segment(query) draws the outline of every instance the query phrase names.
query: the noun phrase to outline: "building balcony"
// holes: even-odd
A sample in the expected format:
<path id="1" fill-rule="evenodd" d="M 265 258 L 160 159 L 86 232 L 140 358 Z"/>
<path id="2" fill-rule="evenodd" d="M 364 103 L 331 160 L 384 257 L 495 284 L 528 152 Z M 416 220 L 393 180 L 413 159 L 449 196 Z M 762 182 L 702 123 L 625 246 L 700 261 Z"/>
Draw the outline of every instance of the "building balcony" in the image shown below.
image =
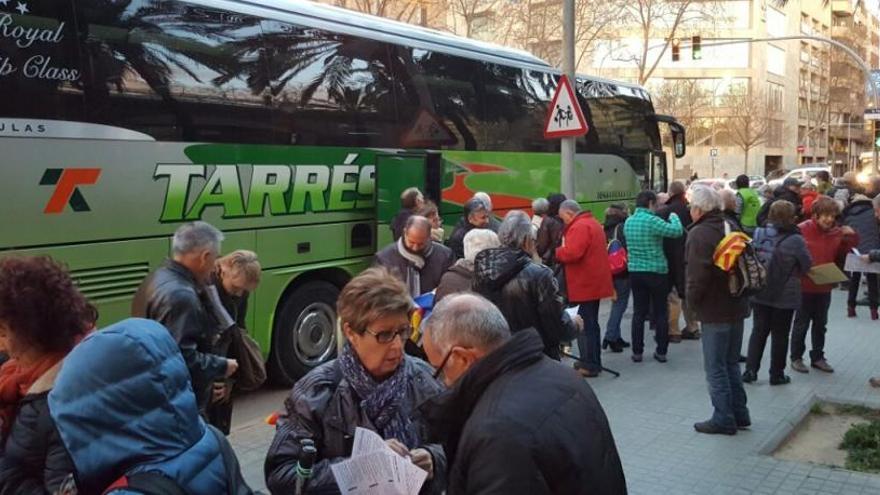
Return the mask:
<path id="1" fill-rule="evenodd" d="M 829 128 L 829 138 L 845 141 L 850 140 L 854 142 L 862 142 L 866 137 L 864 127 L 860 124 L 854 122 L 850 128 L 846 124 L 838 125 L 831 125 Z"/>
<path id="2" fill-rule="evenodd" d="M 832 0 L 831 5 L 831 9 L 833 14 L 838 17 L 847 16 L 852 16 L 852 3 L 848 0 Z"/>

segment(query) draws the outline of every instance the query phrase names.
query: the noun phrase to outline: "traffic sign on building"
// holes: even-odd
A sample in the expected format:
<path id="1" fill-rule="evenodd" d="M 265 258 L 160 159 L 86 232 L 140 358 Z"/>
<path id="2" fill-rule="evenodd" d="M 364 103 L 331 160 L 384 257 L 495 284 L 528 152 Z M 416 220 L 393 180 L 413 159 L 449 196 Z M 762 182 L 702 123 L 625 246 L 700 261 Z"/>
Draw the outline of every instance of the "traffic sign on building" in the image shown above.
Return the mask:
<path id="1" fill-rule="evenodd" d="M 567 77 L 563 75 L 560 79 L 558 87 L 549 107 L 545 124 L 544 136 L 548 139 L 583 135 L 587 133 L 589 128 L 571 85 Z"/>
<path id="2" fill-rule="evenodd" d="M 719 156 L 719 152 L 718 148 L 711 148 L 710 151 L 710 157 L 717 157 Z"/>

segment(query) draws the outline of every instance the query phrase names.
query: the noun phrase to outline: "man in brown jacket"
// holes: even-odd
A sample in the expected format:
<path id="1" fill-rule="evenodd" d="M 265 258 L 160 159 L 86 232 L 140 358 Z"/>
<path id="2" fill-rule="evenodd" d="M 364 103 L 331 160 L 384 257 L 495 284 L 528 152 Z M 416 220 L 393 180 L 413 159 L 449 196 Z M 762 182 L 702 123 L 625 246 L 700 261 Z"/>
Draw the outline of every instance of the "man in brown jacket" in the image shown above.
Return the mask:
<path id="1" fill-rule="evenodd" d="M 728 288 L 728 273 L 715 266 L 713 257 L 716 247 L 725 236 L 725 223 L 729 224 L 729 231 L 737 231 L 737 227 L 723 217 L 721 196 L 711 188 L 698 188 L 693 193 L 690 210 L 694 223 L 689 231 L 686 243 L 686 292 L 688 301 L 696 311 L 698 320 L 702 322 L 702 345 L 704 365 L 714 412 L 711 419 L 694 424 L 694 428 L 700 433 L 733 435 L 740 429 L 750 426 L 750 416 L 746 404 L 747 400 L 741 379 L 741 371 L 738 363 L 743 339 L 743 323 L 749 312 L 748 299 L 744 297 L 732 297 Z"/>

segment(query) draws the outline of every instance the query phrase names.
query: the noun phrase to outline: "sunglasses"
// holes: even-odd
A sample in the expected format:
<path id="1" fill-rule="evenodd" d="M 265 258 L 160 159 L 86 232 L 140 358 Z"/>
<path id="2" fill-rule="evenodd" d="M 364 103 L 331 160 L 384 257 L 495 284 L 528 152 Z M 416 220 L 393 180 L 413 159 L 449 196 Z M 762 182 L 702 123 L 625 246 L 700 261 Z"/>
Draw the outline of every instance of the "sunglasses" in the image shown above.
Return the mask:
<path id="1" fill-rule="evenodd" d="M 363 331 L 373 336 L 379 344 L 390 344 L 395 338 L 399 338 L 405 341 L 412 333 L 413 329 L 411 325 L 407 324 L 396 329 L 379 331 L 377 332 L 366 329 Z"/>

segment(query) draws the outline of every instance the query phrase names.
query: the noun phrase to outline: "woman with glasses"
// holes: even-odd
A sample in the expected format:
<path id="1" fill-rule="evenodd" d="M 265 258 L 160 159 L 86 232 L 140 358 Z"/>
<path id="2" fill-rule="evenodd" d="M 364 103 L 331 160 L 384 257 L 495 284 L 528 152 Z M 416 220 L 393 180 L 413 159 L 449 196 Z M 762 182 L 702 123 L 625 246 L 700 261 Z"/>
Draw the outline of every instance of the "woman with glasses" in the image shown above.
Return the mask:
<path id="1" fill-rule="evenodd" d="M 317 450 L 317 457 L 305 493 L 339 493 L 330 466 L 351 455 L 355 429 L 362 426 L 382 436 L 393 450 L 429 473 L 421 493 L 442 493 L 446 460 L 441 445 L 427 444 L 427 426 L 416 409 L 423 401 L 443 391 L 442 385 L 433 377 L 434 371 L 428 364 L 404 353 L 404 342 L 411 334 L 410 316 L 414 307 L 406 286 L 384 268 L 370 268 L 351 280 L 342 291 L 337 302 L 337 313 L 346 342 L 338 358 L 316 368 L 297 382 L 285 404 L 286 409 L 277 420 L 275 437 L 266 458 L 265 469 L 267 485 L 272 494 L 293 494 L 297 479 L 297 465 L 301 455 L 301 440 L 312 439 Z"/>

